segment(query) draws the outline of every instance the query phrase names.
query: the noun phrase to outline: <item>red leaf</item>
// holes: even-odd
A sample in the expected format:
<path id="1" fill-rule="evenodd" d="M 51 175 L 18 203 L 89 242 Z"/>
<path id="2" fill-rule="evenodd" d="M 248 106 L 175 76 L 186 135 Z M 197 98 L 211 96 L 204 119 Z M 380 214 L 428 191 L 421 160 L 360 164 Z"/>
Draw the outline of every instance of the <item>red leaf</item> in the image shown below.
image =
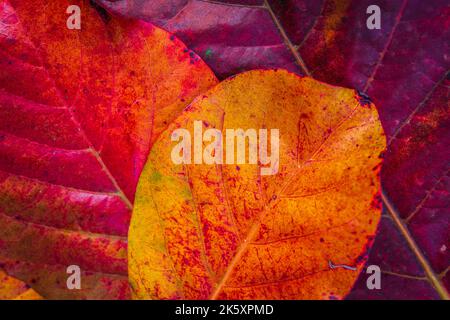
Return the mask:
<path id="1" fill-rule="evenodd" d="M 151 144 L 159 134 L 195 96 L 216 83 L 215 77 L 206 65 L 180 42 L 168 33 L 145 23 L 112 18 L 101 9 L 92 7 L 85 1 L 15 1 L 0 1 L 0 256 L 1 266 L 9 273 L 30 285 L 47 298 L 128 298 L 126 238 L 136 183 Z M 66 268 L 74 263 L 83 271 L 82 290 L 66 290 Z M 67 7 L 74 4 L 81 6 L 81 30 L 71 30 L 66 27 Z"/>

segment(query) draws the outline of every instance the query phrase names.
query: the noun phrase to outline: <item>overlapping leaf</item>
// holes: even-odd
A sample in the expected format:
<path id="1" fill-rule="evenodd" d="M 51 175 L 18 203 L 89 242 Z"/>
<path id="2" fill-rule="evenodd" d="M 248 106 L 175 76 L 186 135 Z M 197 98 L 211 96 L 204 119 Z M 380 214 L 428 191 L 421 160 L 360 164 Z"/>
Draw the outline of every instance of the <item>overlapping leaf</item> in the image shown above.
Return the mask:
<path id="1" fill-rule="evenodd" d="M 235 299 L 332 299 L 344 297 L 351 288 L 364 264 L 367 247 L 371 244 L 381 212 L 379 197 L 380 153 L 385 149 L 385 138 L 375 107 L 365 101 L 353 90 L 334 87 L 283 71 L 250 71 L 225 81 L 200 96 L 162 134 L 151 150 L 148 161 L 139 181 L 129 237 L 130 282 L 136 298 Z M 270 130 L 279 129 L 279 158 L 272 158 L 271 175 L 264 175 L 260 171 L 265 165 L 244 163 L 232 164 L 174 164 L 172 154 L 175 143 L 171 141 L 174 130 L 182 128 L 188 131 L 193 139 L 203 138 L 194 131 L 195 121 L 202 121 L 203 130 L 218 129 L 224 137 L 202 142 L 203 152 L 196 154 L 222 154 L 223 160 L 240 152 L 228 148 L 228 129 L 269 129 L 268 136 L 274 139 Z M 194 140 L 192 155 L 196 152 L 200 142 Z M 213 152 L 207 148 L 211 145 L 222 145 Z M 272 139 L 269 150 L 276 153 Z M 248 152 L 253 149 L 247 141 Z M 347 268 L 333 266 L 346 264 Z M 262 154 L 260 141 L 258 151 Z"/>
<path id="2" fill-rule="evenodd" d="M 220 0 L 216 1 L 190 0 L 171 1 L 169 6 L 166 1 L 108 0 L 96 0 L 106 8 L 129 17 L 136 17 L 151 21 L 176 34 L 205 60 L 221 78 L 246 70 L 264 67 L 281 67 L 311 76 L 328 83 L 355 88 L 368 94 L 376 104 L 387 136 L 389 146 L 383 171 L 382 180 L 386 195 L 385 201 L 391 204 L 391 218 L 386 218 L 379 230 L 387 233 L 375 245 L 372 262 L 383 266 L 388 284 L 379 292 L 367 290 L 361 278 L 361 288 L 355 288 L 355 298 L 432 298 L 448 296 L 442 284 L 449 288 L 448 263 L 450 259 L 448 244 L 450 226 L 449 185 L 450 153 L 447 145 L 450 135 L 450 123 L 448 99 L 449 41 L 450 37 L 448 1 L 368 0 L 286 0 Z M 369 5 L 378 5 L 381 9 L 381 30 L 369 30 L 366 26 L 366 10 Z M 405 253 L 407 260 L 389 258 L 398 250 Z M 391 239 L 405 238 L 400 244 Z M 391 290 L 396 286 L 402 286 L 401 290 Z M 398 229 L 403 234 L 398 238 Z"/>
<path id="3" fill-rule="evenodd" d="M 159 134 L 194 97 L 216 83 L 216 78 L 205 64 L 179 41 L 166 32 L 143 22 L 112 18 L 101 9 L 93 7 L 88 1 L 0 1 L 0 265 L 9 274 L 25 282 L 47 298 L 129 298 L 127 275 L 127 243 L 126 238 L 136 183 L 151 144 Z M 66 267 L 73 264 L 80 266 L 82 273 L 82 290 L 66 290 Z M 71 30 L 66 27 L 68 5 L 81 6 L 81 30 Z"/>

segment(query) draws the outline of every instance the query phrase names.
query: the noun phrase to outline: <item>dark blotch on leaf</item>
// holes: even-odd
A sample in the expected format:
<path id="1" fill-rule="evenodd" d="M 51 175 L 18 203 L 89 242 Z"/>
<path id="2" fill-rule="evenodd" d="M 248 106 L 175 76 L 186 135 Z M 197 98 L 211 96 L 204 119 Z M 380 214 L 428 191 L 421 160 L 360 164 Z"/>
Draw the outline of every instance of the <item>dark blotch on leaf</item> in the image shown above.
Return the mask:
<path id="1" fill-rule="evenodd" d="M 357 89 L 358 101 L 362 107 L 363 105 L 363 107 L 371 104 L 372 102 L 371 98 L 365 93 Z"/>

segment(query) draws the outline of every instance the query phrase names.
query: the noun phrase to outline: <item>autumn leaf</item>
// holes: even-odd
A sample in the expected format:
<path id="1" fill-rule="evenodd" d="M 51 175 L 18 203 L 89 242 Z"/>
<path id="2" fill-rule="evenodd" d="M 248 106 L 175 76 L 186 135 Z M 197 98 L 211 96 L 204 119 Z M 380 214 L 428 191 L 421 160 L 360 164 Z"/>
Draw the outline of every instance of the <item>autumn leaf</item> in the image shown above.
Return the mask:
<path id="1" fill-rule="evenodd" d="M 159 134 L 194 97 L 216 83 L 216 78 L 205 64 L 172 35 L 147 23 L 115 18 L 86 1 L 13 1 L 0 1 L 0 266 L 9 274 L 25 282 L 46 298 L 73 298 L 108 299 L 129 297 L 127 274 L 127 233 L 136 184 L 150 146 Z M 80 266 L 82 273 L 82 290 L 68 290 L 66 286 L 66 268 L 72 264 Z M 68 5 L 81 6 L 81 30 L 71 30 L 66 27 Z"/>
<path id="2" fill-rule="evenodd" d="M 351 288 L 365 262 L 365 256 L 375 233 L 380 216 L 379 187 L 380 152 L 385 148 L 385 137 L 374 106 L 362 100 L 354 90 L 333 87 L 308 78 L 301 78 L 288 72 L 267 70 L 243 73 L 221 83 L 197 98 L 161 135 L 152 149 L 138 185 L 129 236 L 129 276 L 135 298 L 234 299 L 331 299 L 344 297 Z M 183 127 L 194 137 L 195 121 L 202 121 L 204 130 L 215 128 L 226 135 L 227 129 L 279 129 L 279 157 L 268 175 L 261 174 L 262 164 L 174 164 L 172 158 L 172 132 Z M 223 157 L 238 153 L 227 148 Z M 210 142 L 202 143 L 205 151 Z M 271 152 L 276 149 L 271 141 Z"/>
<path id="3" fill-rule="evenodd" d="M 5 272 L 0 269 L 0 300 L 40 300 L 43 298 L 27 285 L 21 281 L 12 277 L 8 276 Z"/>
<path id="4" fill-rule="evenodd" d="M 448 1 L 366 0 L 225 0 L 211 1 L 189 0 L 171 1 L 171 5 L 164 5 L 166 1 L 95 0 L 107 9 L 129 17 L 136 17 L 150 21 L 175 34 L 204 59 L 220 78 L 255 68 L 284 68 L 335 85 L 355 88 L 369 96 L 377 107 L 389 143 L 382 172 L 385 208 L 389 208 L 380 226 L 379 236 L 372 251 L 370 263 L 380 265 L 384 273 L 382 290 L 367 290 L 364 278 L 356 286 L 354 298 L 420 299 L 449 298 L 445 288 L 450 289 L 450 252 L 448 243 L 450 226 L 449 184 L 450 156 L 447 140 L 450 135 L 450 123 L 448 99 L 449 41 L 450 37 Z M 379 5 L 381 12 L 381 30 L 370 30 L 366 27 L 367 9 L 371 5 Z"/>

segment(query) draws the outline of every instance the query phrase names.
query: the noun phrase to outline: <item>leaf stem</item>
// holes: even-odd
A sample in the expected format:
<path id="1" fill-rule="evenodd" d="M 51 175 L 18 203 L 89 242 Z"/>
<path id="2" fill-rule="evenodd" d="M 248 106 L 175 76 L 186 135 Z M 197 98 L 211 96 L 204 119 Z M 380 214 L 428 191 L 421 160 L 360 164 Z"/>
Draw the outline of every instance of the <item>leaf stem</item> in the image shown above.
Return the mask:
<path id="1" fill-rule="evenodd" d="M 280 22 L 267 0 L 264 0 L 264 6 L 268 11 L 271 16 L 271 17 L 278 29 L 286 45 L 289 49 L 293 55 L 297 63 L 300 67 L 303 73 L 311 78 L 311 74 L 308 69 L 305 63 L 301 57 L 297 50 L 287 35 L 283 27 Z"/>
<path id="2" fill-rule="evenodd" d="M 441 283 L 427 260 L 419 248 L 399 214 L 391 203 L 389 199 L 383 189 L 381 193 L 383 202 L 385 206 L 389 212 L 393 220 L 402 234 L 424 270 L 427 277 L 440 296 L 444 300 L 449 300 L 449 295 L 447 291 Z"/>

